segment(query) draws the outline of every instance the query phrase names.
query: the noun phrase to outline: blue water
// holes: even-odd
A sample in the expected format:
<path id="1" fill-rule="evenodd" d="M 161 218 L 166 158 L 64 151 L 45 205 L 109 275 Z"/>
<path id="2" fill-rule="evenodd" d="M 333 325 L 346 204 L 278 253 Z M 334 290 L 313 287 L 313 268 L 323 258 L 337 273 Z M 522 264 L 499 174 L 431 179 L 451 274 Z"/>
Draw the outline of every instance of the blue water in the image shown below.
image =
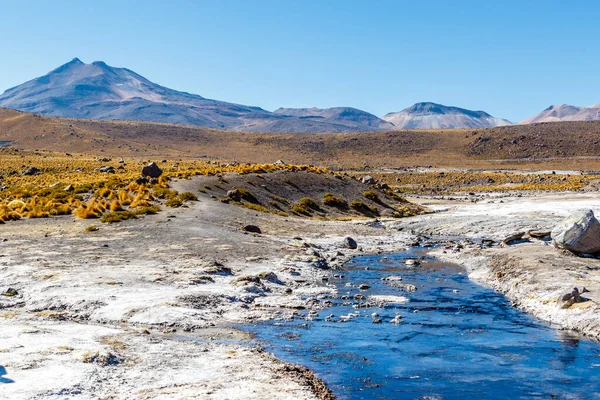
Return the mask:
<path id="1" fill-rule="evenodd" d="M 314 370 L 340 399 L 451 399 L 480 398 L 517 399 L 521 398 L 600 399 L 600 345 L 567 332 L 557 330 L 513 308 L 504 296 L 470 281 L 460 269 L 426 258 L 420 267 L 411 268 L 404 265 L 403 260 L 415 254 L 401 253 L 393 255 L 359 257 L 349 263 L 343 277 L 330 281 L 339 288 L 339 298 L 332 298 L 333 306 L 321 311 L 314 320 L 306 320 L 307 311 L 291 321 L 273 321 L 245 326 L 270 351 L 283 360 L 304 365 Z M 357 292 L 367 296 L 376 294 L 405 295 L 411 302 L 380 308 L 352 308 L 355 304 L 364 302 L 351 299 Z M 413 284 L 419 289 L 408 294 L 380 278 L 391 275 L 404 277 L 401 284 Z M 340 316 L 356 312 L 362 314 L 348 322 L 338 322 Z M 398 313 L 404 318 L 398 326 L 388 322 Z M 380 324 L 373 324 L 372 312 L 378 313 L 383 320 Z M 356 286 L 364 283 L 371 285 L 368 290 L 359 290 Z M 323 319 L 330 314 L 335 314 L 332 322 Z M 341 300 L 342 295 L 350 295 L 350 300 Z"/>

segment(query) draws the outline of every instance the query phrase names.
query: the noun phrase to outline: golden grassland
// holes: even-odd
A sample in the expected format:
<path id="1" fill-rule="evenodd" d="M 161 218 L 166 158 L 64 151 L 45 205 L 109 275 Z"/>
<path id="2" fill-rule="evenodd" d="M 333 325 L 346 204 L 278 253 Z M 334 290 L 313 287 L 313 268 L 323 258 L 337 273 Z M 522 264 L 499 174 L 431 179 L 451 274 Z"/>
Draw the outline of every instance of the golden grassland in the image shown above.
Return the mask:
<path id="1" fill-rule="evenodd" d="M 359 179 L 365 172 L 333 172 L 325 168 L 304 165 L 229 163 L 187 158 L 163 160 L 158 163 L 163 171 L 163 175 L 146 183 L 136 183 L 141 168 L 151 160 L 131 157 L 126 159 L 73 155 L 43 151 L 26 151 L 2 148 L 0 152 L 0 223 L 23 218 L 44 218 L 60 215 L 70 215 L 82 219 L 96 219 L 104 223 L 114 223 L 148 214 L 156 214 L 164 207 L 182 207 L 187 202 L 198 201 L 197 194 L 189 192 L 179 193 L 171 188 L 170 183 L 173 178 L 186 179 L 196 175 L 215 176 L 214 182 L 198 189 L 198 193 L 221 191 L 221 198 L 228 189 L 223 174 L 232 173 L 257 177 L 264 173 L 280 171 L 307 171 L 341 178 L 346 175 Z M 344 218 L 351 214 L 372 217 L 380 215 L 379 206 L 387 207 L 379 195 L 395 201 L 393 217 L 411 216 L 424 211 L 402 198 L 403 194 L 445 194 L 461 192 L 545 190 L 543 191 L 572 191 L 600 185 L 596 175 L 532 174 L 505 172 L 475 172 L 471 171 L 433 172 L 394 171 L 369 173 L 379 181 L 379 191 L 366 189 L 359 198 L 348 198 L 332 193 L 319 194 L 322 198 L 305 197 L 293 200 L 275 196 L 260 202 L 248 188 L 237 187 L 242 199 L 230 203 L 256 211 L 287 216 L 291 214 L 308 218 L 325 213 L 323 207 L 340 211 L 335 217 Z M 103 173 L 97 169 L 102 166 L 113 166 L 115 173 Z M 22 174 L 30 167 L 37 167 L 40 171 L 32 176 Z M 296 185 L 288 178 L 282 178 L 280 185 Z M 97 230 L 93 224 L 88 231 Z"/>
<path id="2" fill-rule="evenodd" d="M 159 164 L 163 170 L 162 176 L 147 183 L 136 183 L 143 165 L 147 164 L 148 160 L 134 159 L 125 160 L 68 155 L 63 155 L 47 152 L 30 152 L 2 149 L 0 155 L 0 223 L 23 218 L 46 218 L 51 216 L 72 214 L 78 218 L 85 219 L 98 218 L 102 222 L 117 222 L 144 214 L 154 214 L 160 211 L 160 206 L 179 207 L 186 202 L 197 200 L 197 196 L 191 192 L 180 193 L 169 188 L 169 181 L 174 178 L 187 178 L 197 175 L 218 175 L 230 172 L 241 174 L 262 173 L 284 170 L 296 171 L 303 170 L 319 173 L 330 172 L 320 167 L 265 164 L 228 164 L 215 161 L 182 160 L 163 162 Z M 115 173 L 104 173 L 97 170 L 100 166 L 114 166 Z M 33 175 L 22 175 L 30 167 L 37 167 L 40 171 Z"/>

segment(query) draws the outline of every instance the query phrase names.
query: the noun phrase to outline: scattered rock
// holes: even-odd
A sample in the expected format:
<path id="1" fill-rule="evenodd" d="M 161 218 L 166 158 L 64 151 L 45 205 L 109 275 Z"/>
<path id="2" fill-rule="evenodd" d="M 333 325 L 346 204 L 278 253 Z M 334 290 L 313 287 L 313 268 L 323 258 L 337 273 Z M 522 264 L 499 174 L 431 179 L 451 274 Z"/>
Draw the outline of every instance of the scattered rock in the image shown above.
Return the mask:
<path id="1" fill-rule="evenodd" d="M 156 163 L 152 162 L 151 163 L 144 167 L 143 167 L 141 172 L 143 177 L 144 176 L 148 176 L 152 178 L 157 178 L 161 176 L 163 172 L 157 165 Z"/>
<path id="2" fill-rule="evenodd" d="M 29 176 L 34 175 L 40 172 L 40 170 L 39 169 L 35 167 L 31 167 L 22 173 L 23 176 Z"/>
<path id="3" fill-rule="evenodd" d="M 525 232 L 518 232 L 513 234 L 512 234 L 505 238 L 502 242 L 503 244 L 508 245 L 509 245 L 516 241 L 522 240 L 525 234 Z"/>
<path id="4" fill-rule="evenodd" d="M 272 164 L 275 165 L 283 165 L 286 163 L 282 160 L 280 159 L 276 161 Z"/>
<path id="5" fill-rule="evenodd" d="M 145 177 L 137 177 L 134 182 L 139 185 L 146 184 L 148 184 L 149 180 Z"/>
<path id="6" fill-rule="evenodd" d="M 405 261 L 405 265 L 409 266 L 409 267 L 413 266 L 412 267 L 418 266 L 420 265 L 420 261 L 416 259 L 408 259 L 406 260 Z"/>
<path id="7" fill-rule="evenodd" d="M 233 190 L 229 190 L 226 194 L 227 197 L 234 201 L 238 201 L 237 202 L 241 201 L 242 197 L 242 193 L 237 189 L 231 189 Z"/>
<path id="8" fill-rule="evenodd" d="M 529 231 L 528 234 L 529 237 L 542 240 L 551 236 L 551 231 L 541 231 L 531 230 L 533 231 Z"/>
<path id="9" fill-rule="evenodd" d="M 124 359 L 110 352 L 103 351 L 99 352 L 88 352 L 83 354 L 83 362 L 88 363 L 93 363 L 98 364 L 102 366 L 117 365 L 123 363 Z"/>
<path id="10" fill-rule="evenodd" d="M 259 279 L 278 284 L 283 284 L 283 282 L 281 282 L 276 274 L 272 272 L 263 272 L 257 275 Z"/>
<path id="11" fill-rule="evenodd" d="M 258 226 L 254 225 L 245 225 L 241 227 L 241 230 L 248 232 L 260 234 L 262 233 L 261 229 Z"/>
<path id="12" fill-rule="evenodd" d="M 11 287 L 8 288 L 2 291 L 2 295 L 10 297 L 19 295 L 18 294 L 18 291 L 15 289 Z"/>
<path id="13" fill-rule="evenodd" d="M 389 277 L 384 277 L 380 279 L 383 281 L 402 281 L 402 276 L 387 276 Z"/>
<path id="14" fill-rule="evenodd" d="M 404 296 L 386 295 L 372 295 L 374 296 L 369 296 L 369 300 L 382 304 L 402 304 L 410 301 L 410 299 Z"/>
<path id="15" fill-rule="evenodd" d="M 67 192 L 75 191 L 74 190 L 74 186 L 71 184 L 70 184 L 66 186 L 63 190 Z"/>
<path id="16" fill-rule="evenodd" d="M 96 169 L 96 170 L 103 173 L 115 173 L 116 171 L 114 167 L 110 166 L 103 166 Z"/>
<path id="17" fill-rule="evenodd" d="M 362 176 L 361 182 L 367 184 L 375 184 L 376 182 L 376 181 L 372 176 L 368 175 L 367 175 L 363 177 Z"/>
<path id="18" fill-rule="evenodd" d="M 222 275 L 231 275 L 233 274 L 231 268 L 225 266 L 217 261 L 209 261 L 211 262 L 207 262 L 202 265 L 203 269 L 203 273 L 209 274 Z"/>
<path id="19" fill-rule="evenodd" d="M 415 292 L 417 289 L 418 288 L 414 285 L 410 284 L 406 284 L 401 287 L 408 293 Z"/>
<path id="20" fill-rule="evenodd" d="M 357 249 L 357 243 L 354 239 L 350 237 L 346 237 L 344 240 L 344 246 L 349 249 Z"/>
<path id="21" fill-rule="evenodd" d="M 560 223 L 552 230 L 551 235 L 554 242 L 557 247 L 566 249 L 572 252 L 580 254 L 594 254 L 600 252 L 600 222 L 596 219 L 592 210 L 582 210 L 572 214 Z"/>
<path id="22" fill-rule="evenodd" d="M 557 305 L 561 308 L 570 308 L 573 304 L 582 302 L 588 300 L 580 296 L 581 294 L 591 292 L 584 287 L 580 291 L 576 286 L 572 291 L 561 296 L 557 300 Z"/>
<path id="23" fill-rule="evenodd" d="M 370 288 L 370 285 L 366 284 L 361 284 L 360 286 L 359 284 L 359 289 L 362 290 L 366 290 Z"/>

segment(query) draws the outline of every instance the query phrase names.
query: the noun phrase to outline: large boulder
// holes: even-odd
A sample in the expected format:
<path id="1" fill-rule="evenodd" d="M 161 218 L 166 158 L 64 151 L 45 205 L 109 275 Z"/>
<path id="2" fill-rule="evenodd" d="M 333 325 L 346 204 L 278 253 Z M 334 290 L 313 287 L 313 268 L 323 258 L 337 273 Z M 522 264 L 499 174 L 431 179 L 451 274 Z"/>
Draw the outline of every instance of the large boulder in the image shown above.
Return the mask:
<path id="1" fill-rule="evenodd" d="M 573 213 L 555 227 L 551 232 L 551 236 L 556 246 L 580 254 L 594 254 L 600 252 L 600 222 L 596 219 L 592 210 L 582 210 Z"/>
<path id="2" fill-rule="evenodd" d="M 153 178 L 157 178 L 161 176 L 163 172 L 157 165 L 157 164 L 153 162 L 142 168 L 142 176 L 146 177 L 147 176 Z"/>

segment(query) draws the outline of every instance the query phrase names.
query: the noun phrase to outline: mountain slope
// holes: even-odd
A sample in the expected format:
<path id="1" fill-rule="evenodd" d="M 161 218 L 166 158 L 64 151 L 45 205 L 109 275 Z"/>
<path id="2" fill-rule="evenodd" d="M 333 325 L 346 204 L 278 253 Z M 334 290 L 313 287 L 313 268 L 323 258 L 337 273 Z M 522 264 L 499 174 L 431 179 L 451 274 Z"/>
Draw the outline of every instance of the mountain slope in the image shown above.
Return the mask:
<path id="1" fill-rule="evenodd" d="M 523 124 L 527 124 L 545 122 L 574 121 L 581 121 L 600 120 L 600 103 L 591 107 L 579 107 L 566 104 L 562 104 L 560 105 L 553 105 L 544 110 L 540 113 L 529 118 L 521 122 Z"/>
<path id="2" fill-rule="evenodd" d="M 347 107 L 337 107 L 324 109 L 314 108 L 280 108 L 274 111 L 274 114 L 291 116 L 308 120 L 313 120 L 346 126 L 350 128 L 363 128 L 368 127 L 372 130 L 383 129 L 394 129 L 394 124 L 383 120 L 370 113 L 355 108 Z"/>
<path id="3" fill-rule="evenodd" d="M 357 117 L 352 121 L 342 112 L 322 119 L 308 118 L 269 112 L 261 108 L 208 99 L 201 96 L 178 91 L 161 86 L 128 69 L 112 67 L 101 61 L 86 64 L 76 58 L 45 75 L 10 89 L 0 96 L 0 107 L 54 116 L 110 120 L 133 120 L 170 123 L 231 130 L 275 132 L 322 132 L 331 133 L 375 130 L 393 126 L 381 120 L 376 123 L 377 117 L 365 118 L 366 112 L 353 110 Z"/>
<path id="4" fill-rule="evenodd" d="M 509 126 L 484 129 L 411 130 L 381 131 L 342 134 L 244 133 L 200 127 L 135 121 L 112 121 L 49 117 L 0 108 L 0 155 L 6 146 L 13 149 L 57 151 L 63 153 L 84 153 L 113 158 L 112 164 L 116 167 L 118 157 L 140 157 L 140 160 L 188 157 L 268 163 L 281 159 L 288 163 L 321 165 L 338 169 L 364 168 L 366 163 L 373 168 L 400 168 L 422 166 L 479 168 L 590 170 L 600 170 L 600 121 L 583 121 Z"/>
<path id="5" fill-rule="evenodd" d="M 482 111 L 473 111 L 456 107 L 451 107 L 429 102 L 414 103 L 414 105 L 399 112 L 388 113 L 382 119 L 392 123 L 399 129 L 442 129 L 465 128 L 488 128 L 502 126 L 512 124 L 507 120 L 493 117 Z"/>
<path id="6" fill-rule="evenodd" d="M 45 75 L 8 90 L 0 98 L 0 106 L 30 112 L 56 116 L 101 119 L 122 119 L 187 124 L 226 129 L 234 129 L 243 123 L 243 119 L 262 118 L 270 118 L 272 114 L 257 107 L 251 107 L 206 99 L 200 96 L 169 89 L 153 83 L 132 71 L 124 68 L 113 68 L 102 62 L 85 64 L 76 58 Z"/>

